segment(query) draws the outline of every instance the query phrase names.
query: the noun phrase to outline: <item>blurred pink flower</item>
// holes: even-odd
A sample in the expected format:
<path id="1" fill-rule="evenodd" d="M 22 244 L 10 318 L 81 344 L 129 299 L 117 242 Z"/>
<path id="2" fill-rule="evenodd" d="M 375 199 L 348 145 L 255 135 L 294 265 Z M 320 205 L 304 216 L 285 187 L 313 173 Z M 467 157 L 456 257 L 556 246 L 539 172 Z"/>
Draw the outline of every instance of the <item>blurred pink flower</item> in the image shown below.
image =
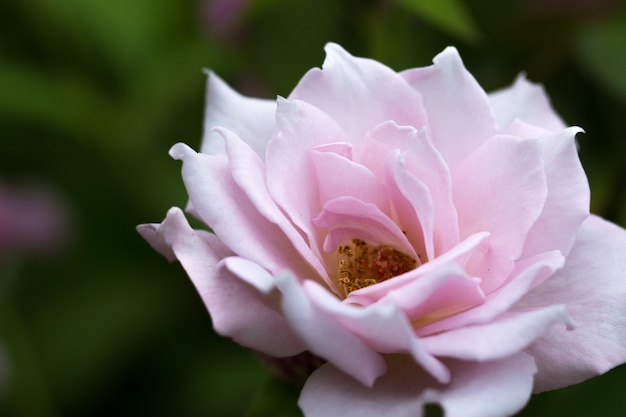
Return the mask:
<path id="1" fill-rule="evenodd" d="M 66 209 L 59 197 L 49 190 L 39 185 L 8 186 L 0 183 L 0 258 L 17 254 L 25 254 L 48 255 L 62 247 L 69 234 L 69 227 Z"/>
<path id="2" fill-rule="evenodd" d="M 520 76 L 510 88 L 487 95 L 474 79 L 453 47 L 437 55 L 432 66 L 397 73 L 376 61 L 353 57 L 336 44 L 327 45 L 324 67 L 307 72 L 288 98 L 273 101 L 248 98 L 236 93 L 214 74 L 209 75 L 205 130 L 200 154 L 183 144 L 176 144 L 169 153 L 183 162 L 182 174 L 190 199 L 188 211 L 215 231 L 192 230 L 180 209 L 172 207 L 163 223 L 138 226 L 141 234 L 169 260 L 179 259 L 194 283 L 211 314 L 216 331 L 264 354 L 283 358 L 309 352 L 327 361 L 307 379 L 299 403 L 306 416 L 419 416 L 425 403 L 440 402 L 447 416 L 509 416 L 523 407 L 531 393 L 563 387 L 602 373 L 626 360 L 626 231 L 589 213 L 589 191 L 586 177 L 577 156 L 575 136 L 582 129 L 566 126 L 552 109 L 542 88 Z"/>
<path id="3" fill-rule="evenodd" d="M 202 3 L 202 16 L 209 32 L 224 36 L 236 29 L 240 22 L 244 12 L 251 0 L 204 0 Z"/>

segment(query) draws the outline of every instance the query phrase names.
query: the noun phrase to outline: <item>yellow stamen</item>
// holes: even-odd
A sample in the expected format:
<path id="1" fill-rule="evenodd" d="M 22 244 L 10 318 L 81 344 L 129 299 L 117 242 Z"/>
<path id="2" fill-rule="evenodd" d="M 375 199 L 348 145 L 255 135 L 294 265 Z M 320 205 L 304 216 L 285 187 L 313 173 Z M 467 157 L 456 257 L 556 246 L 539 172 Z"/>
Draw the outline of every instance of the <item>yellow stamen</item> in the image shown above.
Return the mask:
<path id="1" fill-rule="evenodd" d="M 400 252 L 388 245 L 371 246 L 363 240 L 353 238 L 350 244 L 340 245 L 337 250 L 338 254 L 338 273 L 337 282 L 344 290 L 346 296 L 351 292 L 368 286 L 376 284 L 409 271 L 416 268 L 416 260 Z"/>

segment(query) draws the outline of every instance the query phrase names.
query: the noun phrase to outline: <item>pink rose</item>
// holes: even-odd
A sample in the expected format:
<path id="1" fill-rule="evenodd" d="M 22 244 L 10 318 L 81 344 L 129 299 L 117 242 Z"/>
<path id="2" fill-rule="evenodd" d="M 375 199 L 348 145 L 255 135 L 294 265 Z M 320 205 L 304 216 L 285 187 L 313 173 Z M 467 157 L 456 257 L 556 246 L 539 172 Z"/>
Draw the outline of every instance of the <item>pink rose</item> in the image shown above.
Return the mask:
<path id="1" fill-rule="evenodd" d="M 533 393 L 577 383 L 626 361 L 626 233 L 620 228 L 589 214 L 589 187 L 577 155 L 575 136 L 582 129 L 565 126 L 552 109 L 542 88 L 519 76 L 512 87 L 487 95 L 464 67 L 455 48 L 448 48 L 436 57 L 432 66 L 397 73 L 376 61 L 353 57 L 336 44 L 328 44 L 325 64 L 306 73 L 289 97 L 271 101 L 239 96 L 214 74 L 209 74 L 205 131 L 200 154 L 183 144 L 176 144 L 169 153 L 183 162 L 182 174 L 190 199 L 188 211 L 215 231 L 192 230 L 179 208 L 172 208 L 162 223 L 139 226 L 140 233 L 169 260 L 178 259 L 191 277 L 211 315 L 216 331 L 269 356 L 288 357 L 307 351 L 327 360 L 306 381 L 298 404 L 307 416 L 419 416 L 425 403 L 440 403 L 447 416 L 508 416 L 521 409 Z"/>

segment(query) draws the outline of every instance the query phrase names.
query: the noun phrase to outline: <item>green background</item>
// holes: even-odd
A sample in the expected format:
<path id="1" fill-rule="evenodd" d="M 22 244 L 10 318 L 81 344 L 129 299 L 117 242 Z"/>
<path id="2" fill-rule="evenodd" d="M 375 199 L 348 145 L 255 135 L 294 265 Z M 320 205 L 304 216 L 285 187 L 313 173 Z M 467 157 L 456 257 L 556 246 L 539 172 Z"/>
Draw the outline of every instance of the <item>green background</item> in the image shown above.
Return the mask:
<path id="1" fill-rule="evenodd" d="M 557 110 L 569 124 L 582 126 L 587 132 L 579 138 L 580 154 L 592 188 L 592 211 L 626 226 L 626 7 L 619 1 L 564 0 L 470 1 L 255 0 L 246 3 L 242 13 L 226 28 L 210 23 L 206 2 L 174 0 L 8 0 L 0 2 L 0 174 L 1 183 L 18 183 L 26 179 L 44 182 L 56 190 L 71 210 L 70 243 L 51 260 L 16 257 L 0 265 L 0 342 L 9 366 L 8 385 L 0 388 L 0 415 L 20 417 L 95 416 L 297 416 L 297 390 L 276 382 L 253 354 L 214 334 L 206 310 L 178 264 L 168 264 L 135 233 L 136 224 L 161 221 L 170 206 L 183 206 L 187 198 L 180 177 L 180 163 L 169 158 L 166 151 L 179 140 L 197 148 L 201 134 L 204 91 L 202 68 L 211 68 L 242 93 L 270 98 L 287 95 L 305 71 L 324 62 L 323 45 L 330 40 L 340 43 L 353 54 L 378 59 L 397 70 L 430 64 L 433 56 L 449 45 L 456 45 L 467 67 L 488 92 L 509 85 L 520 71 L 545 85 Z M 626 367 L 570 388 L 535 396 L 521 416 L 622 416 L 626 408 Z"/>

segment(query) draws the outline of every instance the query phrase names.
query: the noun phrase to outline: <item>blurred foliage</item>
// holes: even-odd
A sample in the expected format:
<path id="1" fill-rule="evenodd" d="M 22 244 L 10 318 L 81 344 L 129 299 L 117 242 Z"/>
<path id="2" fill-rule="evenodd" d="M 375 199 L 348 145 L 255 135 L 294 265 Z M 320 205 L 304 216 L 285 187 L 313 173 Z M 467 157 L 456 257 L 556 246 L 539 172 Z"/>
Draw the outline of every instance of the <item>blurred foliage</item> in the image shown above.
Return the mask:
<path id="1" fill-rule="evenodd" d="M 464 3 L 460 0 L 440 0 L 436 2 L 425 0 L 398 0 L 398 4 L 403 5 L 411 12 L 417 16 L 440 28 L 443 31 L 456 36 L 461 40 L 467 42 L 475 41 L 480 37 L 479 32 L 473 21 L 466 10 Z"/>
<path id="2" fill-rule="evenodd" d="M 7 0 L 0 3 L 0 181 L 39 179 L 53 185 L 66 200 L 74 216 L 73 244 L 54 260 L 13 259 L 0 265 L 0 354 L 9 371 L 0 382 L 0 415 L 17 417 L 169 415 L 192 416 L 296 416 L 297 391 L 274 380 L 253 354 L 214 334 L 206 310 L 178 264 L 168 265 L 134 231 L 135 224 L 161 220 L 169 206 L 186 204 L 178 163 L 169 159 L 167 149 L 178 140 L 197 147 L 201 133 L 204 86 L 203 67 L 211 68 L 243 93 L 267 97 L 287 94 L 306 70 L 323 62 L 323 44 L 335 40 L 354 54 L 373 57 L 398 70 L 429 64 L 433 56 L 451 43 L 458 47 L 467 67 L 488 91 L 506 86 L 523 70 L 531 80 L 543 83 L 564 119 L 587 130 L 579 139 L 581 156 L 592 186 L 592 210 L 626 226 L 626 47 L 626 5 L 616 1 L 519 0 L 507 2 L 492 0 L 426 2 L 419 0 L 267 0 L 243 1 L 238 16 L 225 27 L 206 1 L 158 0 Z M 570 388 L 535 396 L 521 415 L 622 415 L 626 400 L 620 391 L 626 372 L 623 366 L 606 375 Z"/>

